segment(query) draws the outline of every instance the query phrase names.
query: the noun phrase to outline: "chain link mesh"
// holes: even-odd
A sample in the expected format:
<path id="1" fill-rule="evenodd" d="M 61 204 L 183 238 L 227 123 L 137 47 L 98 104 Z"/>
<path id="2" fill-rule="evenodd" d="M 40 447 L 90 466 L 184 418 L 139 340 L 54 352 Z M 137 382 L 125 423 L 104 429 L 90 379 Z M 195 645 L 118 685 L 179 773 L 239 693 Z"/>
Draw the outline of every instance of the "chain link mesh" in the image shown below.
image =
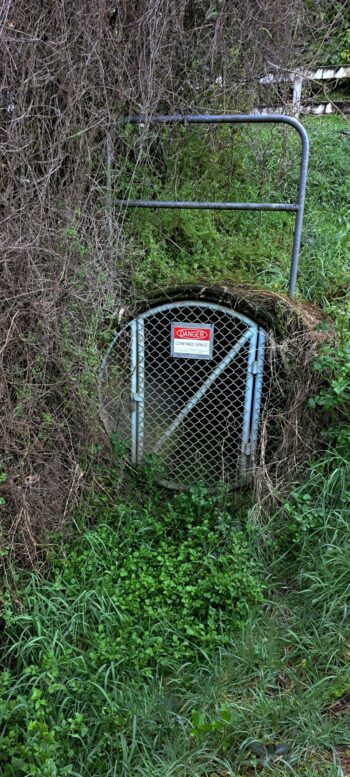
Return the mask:
<path id="1" fill-rule="evenodd" d="M 132 374 L 132 324 L 128 324 L 119 335 L 107 361 L 104 377 L 103 414 L 108 420 L 109 431 L 114 431 L 130 453 L 132 446 L 131 411 L 139 413 L 136 427 L 136 448 L 139 452 L 138 460 L 156 451 L 163 479 L 177 487 L 187 487 L 202 480 L 211 488 L 220 481 L 232 486 L 245 476 L 249 451 L 249 430 L 251 425 L 253 392 L 249 392 L 249 378 L 256 355 L 257 326 L 230 310 L 213 304 L 181 302 L 153 309 L 138 317 L 143 323 L 144 353 L 138 352 L 138 370 L 142 385 L 137 384 L 140 392 L 134 404 L 131 396 Z M 174 322 L 214 325 L 214 343 L 212 359 L 205 359 L 171 357 L 171 326 Z M 241 337 L 242 344 L 237 353 L 210 385 L 208 380 L 215 370 L 230 353 Z M 204 384 L 208 386 L 202 395 L 178 423 L 179 415 Z"/>

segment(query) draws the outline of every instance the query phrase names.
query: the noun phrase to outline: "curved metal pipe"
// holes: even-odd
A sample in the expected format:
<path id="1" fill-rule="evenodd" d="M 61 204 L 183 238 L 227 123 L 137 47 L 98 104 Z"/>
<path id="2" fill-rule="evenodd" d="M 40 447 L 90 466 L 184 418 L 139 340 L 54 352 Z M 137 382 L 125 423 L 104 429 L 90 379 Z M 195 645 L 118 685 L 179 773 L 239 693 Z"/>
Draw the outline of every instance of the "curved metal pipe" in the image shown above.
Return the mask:
<path id="1" fill-rule="evenodd" d="M 123 118 L 122 123 L 140 124 L 149 123 L 156 123 L 167 124 L 182 123 L 186 125 L 193 124 L 254 123 L 258 124 L 275 123 L 291 125 L 299 134 L 302 146 L 301 161 L 298 185 L 298 203 L 257 203 L 203 202 L 142 200 L 131 200 L 121 199 L 116 201 L 121 207 L 176 208 L 218 209 L 264 211 L 291 211 L 296 213 L 288 291 L 290 297 L 294 299 L 298 270 L 302 226 L 304 210 L 309 150 L 309 142 L 307 133 L 300 121 L 293 117 L 276 114 L 215 114 L 183 115 L 179 114 L 167 115 L 158 114 L 147 117 L 134 115 Z"/>

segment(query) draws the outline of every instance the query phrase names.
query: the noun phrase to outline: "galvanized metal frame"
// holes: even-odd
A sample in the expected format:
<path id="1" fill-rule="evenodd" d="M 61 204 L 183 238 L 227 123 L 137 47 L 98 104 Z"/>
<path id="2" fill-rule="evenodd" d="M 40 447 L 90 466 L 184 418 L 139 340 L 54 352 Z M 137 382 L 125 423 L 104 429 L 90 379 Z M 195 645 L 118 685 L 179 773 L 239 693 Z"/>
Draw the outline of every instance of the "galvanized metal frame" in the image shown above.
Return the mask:
<path id="1" fill-rule="evenodd" d="M 117 333 L 109 347 L 101 365 L 99 379 L 100 417 L 105 418 L 103 399 L 103 382 L 108 360 L 119 339 L 128 329 L 130 333 L 130 418 L 131 462 L 136 465 L 142 463 L 144 452 L 145 409 L 144 407 L 145 389 L 145 352 L 144 329 L 147 319 L 157 314 L 181 308 L 199 308 L 210 311 L 221 312 L 244 324 L 246 329 L 230 350 L 208 376 L 192 397 L 190 397 L 176 417 L 163 432 L 154 446 L 154 452 L 159 453 L 163 444 L 176 430 L 190 412 L 204 396 L 217 379 L 231 363 L 244 345 L 249 343 L 249 351 L 247 361 L 247 373 L 244 391 L 244 410 L 242 420 L 241 443 L 241 476 L 246 477 L 252 465 L 252 458 L 257 441 L 259 408 L 261 395 L 263 374 L 263 345 L 266 334 L 248 317 L 223 305 L 199 300 L 178 300 L 174 302 L 165 303 L 149 309 L 132 320 Z"/>
<path id="2" fill-rule="evenodd" d="M 168 303 L 152 308 L 142 315 L 143 319 L 162 311 L 175 309 L 181 305 L 188 307 L 200 307 L 211 310 L 220 311 L 226 314 L 231 313 L 233 318 L 237 318 L 247 326 L 247 330 L 239 339 L 232 349 L 207 378 L 205 382 L 188 402 L 181 412 L 159 439 L 154 448 L 154 452 L 158 453 L 165 439 L 171 435 L 204 395 L 216 379 L 233 360 L 245 343 L 249 341 L 249 352 L 247 368 L 247 376 L 245 389 L 244 412 L 242 423 L 241 452 L 241 476 L 247 476 L 252 455 L 256 448 L 259 415 L 256 411 L 255 404 L 255 396 L 260 407 L 263 372 L 263 350 L 258 351 L 258 343 L 259 333 L 265 340 L 265 334 L 254 321 L 236 311 L 231 311 L 227 307 L 214 303 L 184 300 L 172 303 Z M 137 457 L 138 464 L 142 461 L 142 457 Z M 145 357 L 143 353 L 141 359 Z"/>
<path id="3" fill-rule="evenodd" d="M 256 361 L 253 367 L 253 371 L 255 376 L 254 381 L 254 400 L 252 406 L 251 434 L 250 453 L 251 460 L 254 460 L 256 450 L 256 446 L 258 434 L 258 430 L 262 393 L 262 377 L 263 371 L 266 340 L 266 333 L 260 326 L 257 333 L 258 340 L 257 345 L 257 356 Z"/>
<path id="4" fill-rule="evenodd" d="M 137 345 L 138 367 L 137 375 L 138 387 L 137 420 L 137 457 L 136 461 L 142 461 L 143 457 L 144 439 L 144 425 L 145 421 L 144 412 L 145 373 L 145 360 L 144 337 L 144 320 L 141 315 L 137 320 Z"/>
<path id="5" fill-rule="evenodd" d="M 163 431 L 153 447 L 155 454 L 160 452 L 163 444 L 172 435 L 245 345 L 249 343 L 245 384 L 239 459 L 241 475 L 247 477 L 253 465 L 257 440 L 262 390 L 263 368 L 266 333 L 256 323 L 246 316 L 225 306 L 200 300 L 179 300 L 154 307 L 141 314 L 116 333 L 101 364 L 99 380 L 99 397 L 101 418 L 106 422 L 102 387 L 108 359 L 119 339 L 128 329 L 130 336 L 130 418 L 131 462 L 136 465 L 142 462 L 144 454 L 145 426 L 145 350 L 144 329 L 147 318 L 183 306 L 216 311 L 240 320 L 247 328 L 231 349 L 205 378 L 201 386 L 187 400 L 176 416 Z M 141 200 L 124 199 L 115 201 L 122 207 L 174 208 L 263 211 L 287 211 L 296 215 L 288 292 L 294 298 L 297 278 L 302 223 L 304 208 L 309 146 L 307 134 L 300 122 L 292 117 L 277 115 L 206 115 L 164 115 L 149 117 L 147 121 L 153 123 L 213 124 L 230 123 L 276 123 L 290 125 L 298 132 L 301 139 L 301 160 L 298 184 L 298 197 L 295 203 L 248 202 L 178 201 Z M 139 115 L 125 119 L 126 123 L 140 124 L 144 120 Z M 223 458 L 223 474 L 225 469 Z"/>
<path id="6" fill-rule="evenodd" d="M 289 125 L 297 131 L 301 140 L 301 159 L 298 186 L 298 195 L 296 203 L 259 203 L 245 202 L 181 201 L 171 200 L 165 201 L 141 199 L 117 199 L 115 203 L 124 208 L 134 207 L 151 208 L 176 208 L 199 209 L 236 210 L 263 211 L 282 211 L 296 213 L 288 291 L 291 298 L 295 295 L 300 248 L 301 234 L 305 200 L 309 147 L 308 136 L 302 124 L 295 117 L 269 114 L 270 115 L 219 114 L 185 115 L 175 114 L 173 115 L 156 115 L 145 118 L 141 116 L 131 116 L 124 119 L 124 123 L 141 124 L 146 121 L 150 123 L 167 124 L 239 124 L 243 123 L 248 124 L 282 124 Z"/>
<path id="7" fill-rule="evenodd" d="M 138 405 L 139 401 L 138 388 L 138 361 L 139 357 L 137 343 L 137 320 L 130 321 L 131 339 L 131 405 L 130 409 L 131 431 L 131 462 L 136 465 L 137 461 L 137 449 L 138 427 Z M 120 332 L 115 339 L 114 342 L 118 339 Z"/>
<path id="8" fill-rule="evenodd" d="M 262 369 L 260 374 L 256 373 L 256 379 L 254 378 L 257 353 L 258 327 L 256 326 L 251 331 L 250 343 L 246 377 L 245 398 L 243 416 L 243 422 L 241 446 L 241 464 L 242 474 L 247 474 L 251 453 L 252 447 L 255 447 L 255 440 L 252 439 L 251 419 L 254 409 L 254 388 L 257 380 L 262 383 Z"/>

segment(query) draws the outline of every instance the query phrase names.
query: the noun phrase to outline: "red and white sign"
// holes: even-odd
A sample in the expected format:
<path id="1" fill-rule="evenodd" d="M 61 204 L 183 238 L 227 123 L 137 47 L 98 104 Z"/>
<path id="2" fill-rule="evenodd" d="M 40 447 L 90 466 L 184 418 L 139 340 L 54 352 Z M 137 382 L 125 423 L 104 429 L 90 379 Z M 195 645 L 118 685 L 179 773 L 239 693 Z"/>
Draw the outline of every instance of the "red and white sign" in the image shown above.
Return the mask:
<path id="1" fill-rule="evenodd" d="M 203 358 L 208 359 L 212 357 L 213 341 L 213 324 L 208 324 L 172 323 L 171 348 L 171 355 L 175 357 L 196 358 Z"/>

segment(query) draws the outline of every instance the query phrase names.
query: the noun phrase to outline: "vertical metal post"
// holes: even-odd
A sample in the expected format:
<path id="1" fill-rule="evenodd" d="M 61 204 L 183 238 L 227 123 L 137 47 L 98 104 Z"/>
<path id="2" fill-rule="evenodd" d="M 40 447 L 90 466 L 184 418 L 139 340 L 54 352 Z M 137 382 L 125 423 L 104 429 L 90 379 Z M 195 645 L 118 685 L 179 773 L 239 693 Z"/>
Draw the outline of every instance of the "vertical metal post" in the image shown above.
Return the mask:
<path id="1" fill-rule="evenodd" d="M 139 464 L 143 461 L 144 441 L 144 411 L 145 389 L 145 361 L 144 338 L 144 321 L 142 317 L 137 319 L 137 374 L 138 378 L 137 383 L 138 394 L 137 401 L 137 463 Z"/>
<path id="2" fill-rule="evenodd" d="M 251 456 L 253 460 L 255 452 L 257 440 L 262 391 L 263 372 L 265 349 L 266 333 L 259 327 L 258 334 L 256 364 L 255 382 L 252 401 L 252 412 L 251 433 L 250 440 Z"/>
<path id="3" fill-rule="evenodd" d="M 288 291 L 290 298 L 294 299 L 297 280 L 300 246 L 304 211 L 307 176 L 309 149 L 309 139 L 304 127 L 300 124 L 299 133 L 302 144 L 302 152 L 300 172 L 298 184 L 298 211 L 297 209 L 293 241 L 292 256 L 289 280 Z"/>
<path id="4" fill-rule="evenodd" d="M 293 112 L 295 117 L 298 118 L 300 113 L 301 104 L 301 100 L 302 84 L 303 80 L 301 75 L 298 75 L 293 78 Z"/>
<path id="5" fill-rule="evenodd" d="M 137 417 L 138 413 L 137 402 L 137 337 L 136 319 L 130 322 L 131 346 L 131 366 L 130 407 L 131 435 L 131 464 L 137 464 Z"/>
<path id="6" fill-rule="evenodd" d="M 294 117 L 282 115 L 269 115 L 219 114 L 185 115 L 176 114 L 172 115 L 155 115 L 148 117 L 147 121 L 153 123 L 169 124 L 178 123 L 188 124 L 257 123 L 278 123 L 290 125 L 296 129 L 301 139 L 302 147 L 301 162 L 298 186 L 298 203 L 277 203 L 205 202 L 177 201 L 171 200 L 165 201 L 149 200 L 117 199 L 115 203 L 122 207 L 171 208 L 184 208 L 217 209 L 263 211 L 289 211 L 296 212 L 296 216 L 288 291 L 291 298 L 295 296 L 302 225 L 305 199 L 309 146 L 308 136 L 302 124 Z M 145 118 L 141 116 L 129 116 L 124 119 L 123 123 L 140 124 Z"/>
<path id="7" fill-rule="evenodd" d="M 248 468 L 248 461 L 251 455 L 250 438 L 251 417 L 253 396 L 254 378 L 257 343 L 257 327 L 253 326 L 250 331 L 249 349 L 246 378 L 242 431 L 241 446 L 241 471 L 243 476 L 245 476 Z"/>

